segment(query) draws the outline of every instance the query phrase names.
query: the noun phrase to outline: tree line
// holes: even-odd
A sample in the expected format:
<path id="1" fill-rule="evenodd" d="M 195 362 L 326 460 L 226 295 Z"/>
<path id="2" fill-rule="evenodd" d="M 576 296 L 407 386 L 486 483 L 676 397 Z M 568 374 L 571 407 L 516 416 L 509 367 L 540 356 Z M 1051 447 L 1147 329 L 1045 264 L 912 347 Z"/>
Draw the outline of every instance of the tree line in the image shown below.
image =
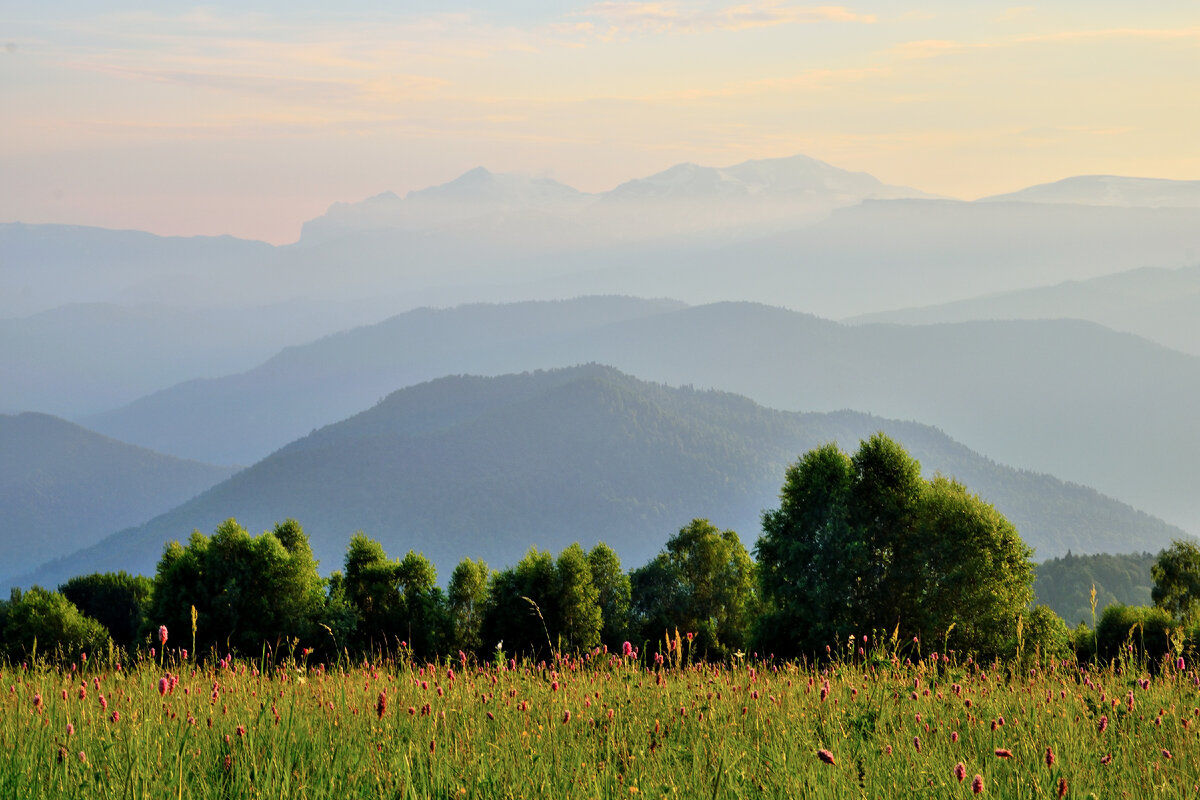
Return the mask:
<path id="1" fill-rule="evenodd" d="M 1031 552 L 1007 519 L 961 484 L 941 476 L 924 479 L 917 461 L 889 437 L 877 433 L 850 455 L 831 444 L 809 452 L 787 469 L 778 507 L 764 512 L 753 558 L 736 533 L 697 518 L 678 531 L 651 562 L 627 572 L 614 551 L 602 542 L 587 550 L 576 543 L 556 554 L 531 548 L 517 564 L 498 571 L 467 557 L 455 567 L 443 590 L 432 563 L 416 551 L 392 559 L 380 543 L 360 533 L 350 539 L 342 569 L 322 579 L 302 526 L 290 518 L 255 537 L 231 518 L 209 535 L 194 531 L 186 543 L 168 543 L 152 579 L 118 572 L 80 576 L 52 591 L 35 586 L 0 603 L 0 644 L 10 659 L 153 646 L 160 625 L 171 631 L 171 644 L 197 653 L 286 654 L 302 649 L 319 657 L 401 650 L 423 657 L 469 652 L 482 659 L 632 647 L 651 654 L 687 635 L 693 655 L 720 660 L 743 654 L 777 657 L 819 656 L 869 636 L 911 640 L 917 647 L 987 657 L 1021 654 L 1055 657 L 1115 653 L 1137 627 L 1142 647 L 1173 648 L 1200 616 L 1200 549 L 1179 541 L 1154 565 L 1156 607 L 1109 606 L 1089 627 L 1072 630 L 1046 606 L 1033 606 Z"/>

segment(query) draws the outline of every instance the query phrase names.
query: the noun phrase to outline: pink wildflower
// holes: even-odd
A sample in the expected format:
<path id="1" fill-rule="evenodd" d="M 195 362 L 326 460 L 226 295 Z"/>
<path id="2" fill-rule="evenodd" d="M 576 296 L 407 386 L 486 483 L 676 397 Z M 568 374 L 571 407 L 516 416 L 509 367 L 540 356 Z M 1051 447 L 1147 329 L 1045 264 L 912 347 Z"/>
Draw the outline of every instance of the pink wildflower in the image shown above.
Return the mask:
<path id="1" fill-rule="evenodd" d="M 965 766 L 961 761 L 955 765 L 953 772 L 954 775 L 960 783 L 964 781 L 966 776 L 966 770 Z"/>
<path id="2" fill-rule="evenodd" d="M 819 760 L 826 764 L 833 765 L 836 763 L 833 755 L 828 749 L 819 749 L 816 754 Z"/>
<path id="3" fill-rule="evenodd" d="M 976 774 L 973 779 L 972 784 L 972 790 L 974 794 L 981 794 L 984 790 L 984 782 L 982 777 L 980 774 Z"/>

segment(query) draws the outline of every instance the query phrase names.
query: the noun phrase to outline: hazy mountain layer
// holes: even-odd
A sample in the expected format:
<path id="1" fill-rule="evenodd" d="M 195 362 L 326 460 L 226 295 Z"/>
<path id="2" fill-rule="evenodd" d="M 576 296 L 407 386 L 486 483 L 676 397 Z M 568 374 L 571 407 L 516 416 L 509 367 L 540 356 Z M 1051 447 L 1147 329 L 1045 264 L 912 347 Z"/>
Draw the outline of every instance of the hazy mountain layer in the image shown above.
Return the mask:
<path id="1" fill-rule="evenodd" d="M 227 237 L 163 237 L 136 231 L 121 231 L 77 226 L 0 223 L 0 318 L 24 316 L 71 303 L 161 303 L 192 306 L 210 304 L 225 306 L 242 304 L 237 287 L 245 282 L 247 270 L 264 262 L 275 250 L 270 244 Z"/>
<path id="2" fill-rule="evenodd" d="M 541 364 L 526 354 L 540 350 L 545 340 L 683 307 L 677 301 L 595 296 L 571 301 L 464 306 L 451 312 L 420 308 L 371 326 L 365 326 L 286 349 L 253 370 L 225 377 L 190 381 L 143 398 L 120 409 L 86 418 L 85 424 L 117 438 L 168 452 L 217 463 L 249 465 L 309 431 L 367 408 L 395 389 L 449 374 L 469 372 L 491 374 L 565 364 Z"/>
<path id="3" fill-rule="evenodd" d="M 98 541 L 113 530 L 140 523 L 175 506 L 230 476 L 232 470 L 166 456 L 113 440 L 49 415 L 27 413 L 16 416 L 0 416 L 0 583 L 47 560 Z"/>
<path id="4" fill-rule="evenodd" d="M 514 563 L 530 545 L 557 551 L 573 541 L 610 543 L 629 567 L 646 562 L 676 530 L 698 515 L 738 531 L 749 546 L 757 539 L 760 511 L 776 504 L 786 465 L 810 448 L 832 440 L 852 450 L 860 439 L 882 429 L 903 443 L 928 471 L 955 475 L 1007 514 L 1041 555 L 1135 546 L 1156 549 L 1181 531 L 1087 489 L 998 465 L 971 452 L 934 429 L 855 413 L 799 414 L 767 410 L 740 396 L 644 383 L 606 367 L 590 366 L 493 378 L 451 377 L 397 391 L 369 410 L 300 439 L 175 510 L 22 578 L 50 584 L 80 572 L 120 569 L 150 573 L 166 540 L 185 539 L 193 528 L 209 531 L 230 515 L 255 532 L 289 516 L 302 521 L 325 571 L 339 567 L 350 535 L 361 528 L 396 555 L 415 548 L 434 560 L 444 580 L 461 557 L 483 557 L 495 566 Z"/>
<path id="5" fill-rule="evenodd" d="M 1001 462 L 1056 475 L 1098 489 L 1191 530 L 1200 530 L 1200 499 L 1194 491 L 1194 454 L 1200 447 L 1200 422 L 1192 399 L 1200 395 L 1200 360 L 1090 323 L 1074 321 L 1014 321 L 925 326 L 845 325 L 773 307 L 740 303 L 669 309 L 606 324 L 602 314 L 582 311 L 607 301 L 585 300 L 557 303 L 535 303 L 417 312 L 288 351 L 252 371 L 224 379 L 183 384 L 87 422 L 115 438 L 206 461 L 250 463 L 306 432 L 369 406 L 393 388 L 451 373 L 495 374 L 588 362 L 606 363 L 642 378 L 740 392 L 766 405 L 798 411 L 852 409 L 934 425 L 978 451 Z M 571 320 L 572 328 L 538 328 L 547 319 Z"/>
<path id="6" fill-rule="evenodd" d="M 1067 318 L 1089 320 L 1120 331 L 1126 331 L 1190 354 L 1200 356 L 1200 266 L 1176 269 L 1143 268 L 1084 281 L 1071 281 L 1051 286 L 979 297 L 954 303 L 884 312 L 856 317 L 846 322 L 888 322 L 906 324 L 923 324 L 996 319 L 1058 319 Z"/>
<path id="7" fill-rule="evenodd" d="M 929 197 L 916 189 L 886 185 L 866 173 L 847 171 L 802 155 L 785 158 L 754 160 L 723 168 L 684 163 L 644 178 L 630 180 L 605 193 L 586 194 L 551 179 L 492 173 L 480 167 L 446 184 L 408 193 L 403 199 L 390 191 L 355 204 L 337 203 L 326 214 L 304 224 L 300 244 L 312 244 L 380 230 L 432 233 L 474 231 L 521 252 L 542 252 L 567 246 L 595 248 L 606 243 L 691 235 L 711 236 L 717 230 L 748 232 L 773 230 L 797 219 L 816 219 L 834 209 L 870 198 Z"/>
<path id="8" fill-rule="evenodd" d="M 1200 208 L 1124 208 L 1024 203 L 974 203 L 934 200 L 871 200 L 835 211 L 827 218 L 775 234 L 702 245 L 692 242 L 654 249 L 629 248 L 619 253 L 584 251 L 557 254 L 544 266 L 556 266 L 560 274 L 527 283 L 527 296 L 546 297 L 615 292 L 645 296 L 672 296 L 694 305 L 736 299 L 777 304 L 835 319 L 896 308 L 942 303 L 1069 280 L 1083 280 L 1144 266 L 1183 267 L 1200 263 Z"/>
<path id="9" fill-rule="evenodd" d="M 1025 188 L 1016 192 L 982 198 L 977 202 L 1006 202 L 1063 203 L 1090 205 L 1160 207 L 1200 207 L 1200 181 L 1186 181 L 1102 175 L 1073 176 L 1059 181 Z"/>
<path id="10" fill-rule="evenodd" d="M 22 318 L 0 319 L 0 414 L 34 410 L 71 418 L 101 412 L 133 401 L 142 396 L 192 378 L 221 376 L 252 368 L 289 345 L 309 341 L 324 334 L 392 316 L 367 303 L 333 307 L 295 302 L 266 307 L 210 309 L 154 305 L 127 306 L 105 303 L 68 305 Z"/>

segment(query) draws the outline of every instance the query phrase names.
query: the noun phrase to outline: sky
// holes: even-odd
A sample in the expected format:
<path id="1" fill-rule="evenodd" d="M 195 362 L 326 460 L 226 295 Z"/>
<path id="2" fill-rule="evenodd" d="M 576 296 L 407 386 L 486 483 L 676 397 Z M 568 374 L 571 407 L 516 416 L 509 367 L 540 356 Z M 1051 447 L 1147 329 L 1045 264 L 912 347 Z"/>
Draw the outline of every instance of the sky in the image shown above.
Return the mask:
<path id="1" fill-rule="evenodd" d="M 516 2 L 255 2 L 204 4 L 118 0 L 0 0 L 0 222 L 53 222 L 146 230 L 167 235 L 227 234 L 285 244 L 332 203 L 444 183 L 473 167 L 551 177 L 585 191 L 603 191 L 685 161 L 720 167 L 751 159 L 803 154 L 929 192 L 970 199 L 1082 173 L 1200 180 L 1200 4 L 1175 0 L 1060 2 L 1016 6 L 987 0 L 808 5 L 781 0 Z"/>

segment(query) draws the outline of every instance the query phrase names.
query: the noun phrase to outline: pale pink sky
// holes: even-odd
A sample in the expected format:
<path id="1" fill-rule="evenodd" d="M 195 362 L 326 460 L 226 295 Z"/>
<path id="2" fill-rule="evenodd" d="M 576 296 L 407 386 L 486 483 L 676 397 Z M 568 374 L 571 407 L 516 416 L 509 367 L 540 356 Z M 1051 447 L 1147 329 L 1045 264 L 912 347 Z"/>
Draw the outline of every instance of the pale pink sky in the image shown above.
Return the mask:
<path id="1" fill-rule="evenodd" d="M 140 229 L 167 234 L 230 234 L 282 243 L 296 240 L 301 224 L 333 203 L 442 183 L 473 167 L 551 176 L 584 190 L 599 191 L 684 161 L 720 166 L 754 158 L 804 154 L 932 192 L 970 199 L 1077 174 L 1102 173 L 1200 180 L 1200 5 L 1176 2 L 1048 4 L 874 2 L 848 6 L 807 6 L 785 2 L 514 2 L 502 9 L 449 3 L 425 4 L 345 3 L 334 13 L 300 2 L 228 7 L 165 2 L 144 6 L 65 0 L 61 4 L 9 3 L 0 14 L 0 221 L 57 222 Z"/>

